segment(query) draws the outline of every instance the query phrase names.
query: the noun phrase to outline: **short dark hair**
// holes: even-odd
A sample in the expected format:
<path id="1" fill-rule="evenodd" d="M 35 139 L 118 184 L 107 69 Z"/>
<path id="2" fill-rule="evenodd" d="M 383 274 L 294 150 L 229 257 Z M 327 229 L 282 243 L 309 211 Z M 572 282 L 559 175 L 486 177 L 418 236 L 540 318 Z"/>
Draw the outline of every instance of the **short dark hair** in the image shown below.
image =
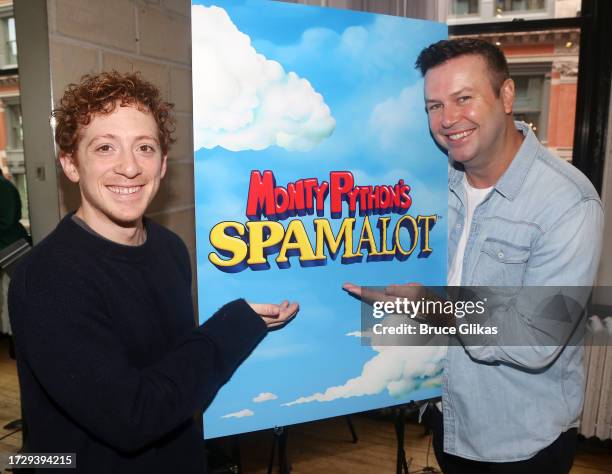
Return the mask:
<path id="1" fill-rule="evenodd" d="M 415 67 L 419 69 L 423 77 L 424 77 L 428 70 L 442 64 L 451 59 L 466 55 L 477 55 L 482 57 L 487 64 L 490 76 L 491 84 L 496 94 L 498 94 L 504 81 L 510 77 L 507 61 L 502 51 L 496 46 L 486 41 L 475 38 L 458 38 L 460 39 L 441 40 L 423 49 L 416 60 Z"/>
<path id="2" fill-rule="evenodd" d="M 175 140 L 173 134 L 175 130 L 172 112 L 173 104 L 164 101 L 158 88 L 142 78 L 139 72 L 122 74 L 116 71 L 83 76 L 79 84 L 69 84 L 59 102 L 58 107 L 53 110 L 52 115 L 56 121 L 55 139 L 62 153 L 75 154 L 79 140 L 79 132 L 82 126 L 87 126 L 96 114 L 104 115 L 112 113 L 117 106 L 134 106 L 141 110 L 152 114 L 158 126 L 158 136 L 162 153 L 166 155 L 170 146 Z"/>

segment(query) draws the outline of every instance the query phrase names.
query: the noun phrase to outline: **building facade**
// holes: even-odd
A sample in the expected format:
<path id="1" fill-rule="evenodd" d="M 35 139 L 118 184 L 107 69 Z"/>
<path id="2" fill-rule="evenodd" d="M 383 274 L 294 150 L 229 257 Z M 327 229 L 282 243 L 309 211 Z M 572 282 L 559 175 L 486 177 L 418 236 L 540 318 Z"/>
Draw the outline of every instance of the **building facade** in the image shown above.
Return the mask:
<path id="1" fill-rule="evenodd" d="M 515 117 L 531 125 L 538 138 L 558 156 L 571 162 L 573 149 L 580 37 L 579 29 L 545 29 L 521 33 L 496 32 L 476 35 L 501 47 L 508 59 L 511 75 L 515 81 L 516 89 Z M 541 20 L 572 17 L 580 14 L 580 0 L 450 0 L 448 7 L 448 26 L 484 23 L 529 20 Z"/>

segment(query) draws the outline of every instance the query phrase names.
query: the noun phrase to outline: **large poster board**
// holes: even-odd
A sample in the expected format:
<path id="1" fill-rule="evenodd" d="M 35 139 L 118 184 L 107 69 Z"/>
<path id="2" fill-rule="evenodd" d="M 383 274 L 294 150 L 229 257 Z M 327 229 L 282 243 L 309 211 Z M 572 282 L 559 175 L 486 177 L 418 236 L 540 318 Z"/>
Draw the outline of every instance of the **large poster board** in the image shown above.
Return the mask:
<path id="1" fill-rule="evenodd" d="M 259 0 L 195 0 L 192 6 L 194 131 L 199 319 L 203 322 L 219 307 L 238 296 L 254 302 L 299 301 L 301 312 L 287 327 L 270 333 L 221 390 L 205 414 L 205 436 L 209 438 L 313 420 L 434 397 L 440 394 L 442 348 L 371 347 L 360 334 L 360 302 L 342 291 L 342 282 L 381 286 L 414 281 L 429 285 L 446 285 L 446 252 L 447 162 L 430 137 L 424 108 L 422 79 L 413 66 L 420 49 L 447 36 L 446 25 L 396 17 Z"/>

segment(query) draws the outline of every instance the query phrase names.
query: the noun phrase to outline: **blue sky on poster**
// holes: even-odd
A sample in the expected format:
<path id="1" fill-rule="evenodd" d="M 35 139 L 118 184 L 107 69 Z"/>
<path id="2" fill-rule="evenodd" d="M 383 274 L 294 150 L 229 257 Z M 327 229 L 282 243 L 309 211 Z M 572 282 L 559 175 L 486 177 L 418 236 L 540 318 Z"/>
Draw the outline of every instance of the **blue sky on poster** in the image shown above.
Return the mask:
<path id="1" fill-rule="evenodd" d="M 445 277 L 446 233 L 444 218 L 432 230 L 433 253 L 429 258 L 344 265 L 332 260 L 324 267 L 302 268 L 293 258 L 291 268 L 280 270 L 272 263 L 269 271 L 256 272 L 249 269 L 230 276 L 219 271 L 208 262 L 207 255 L 214 250 L 207 237 L 211 227 L 221 220 L 246 221 L 245 209 L 250 170 L 274 169 L 278 185 L 312 176 L 327 181 L 331 170 L 352 170 L 357 184 L 395 184 L 400 177 L 410 185 L 413 205 L 408 213 L 446 215 L 446 161 L 429 137 L 422 95 L 422 80 L 414 68 L 414 60 L 422 47 L 446 36 L 446 26 L 392 17 L 253 0 L 197 2 L 192 11 L 196 198 L 200 314 L 203 320 L 226 301 L 240 296 L 253 301 L 299 300 L 302 309 L 297 319 L 286 328 L 269 335 L 232 378 L 206 412 L 206 429 L 208 438 L 400 403 L 404 397 L 421 398 L 438 393 L 440 351 L 435 349 L 361 346 L 357 333 L 360 328 L 359 303 L 340 290 L 343 281 L 374 285 L 413 281 L 439 285 Z M 303 220 L 308 229 L 312 218 Z M 331 222 L 336 231 L 340 222 Z"/>

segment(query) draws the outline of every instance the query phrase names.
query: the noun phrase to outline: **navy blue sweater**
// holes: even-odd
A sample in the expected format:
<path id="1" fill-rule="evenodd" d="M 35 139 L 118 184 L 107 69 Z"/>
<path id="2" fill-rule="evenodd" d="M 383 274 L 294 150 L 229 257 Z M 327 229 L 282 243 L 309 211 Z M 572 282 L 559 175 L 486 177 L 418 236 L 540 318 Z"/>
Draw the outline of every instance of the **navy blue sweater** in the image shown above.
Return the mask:
<path id="1" fill-rule="evenodd" d="M 243 300 L 231 301 L 200 327 L 195 327 L 191 295 L 191 276 L 188 252 L 177 235 L 150 221 L 146 221 L 147 239 L 143 245 L 134 247 L 120 245 L 91 234 L 67 216 L 49 236 L 32 250 L 17 270 L 12 280 L 9 295 L 10 316 L 15 338 L 23 409 L 29 432 L 27 449 L 31 452 L 61 453 L 76 452 L 77 472 L 98 473 L 203 472 L 204 464 L 201 435 L 193 419 L 194 414 L 210 403 L 218 390 L 267 332 L 265 324 Z"/>

